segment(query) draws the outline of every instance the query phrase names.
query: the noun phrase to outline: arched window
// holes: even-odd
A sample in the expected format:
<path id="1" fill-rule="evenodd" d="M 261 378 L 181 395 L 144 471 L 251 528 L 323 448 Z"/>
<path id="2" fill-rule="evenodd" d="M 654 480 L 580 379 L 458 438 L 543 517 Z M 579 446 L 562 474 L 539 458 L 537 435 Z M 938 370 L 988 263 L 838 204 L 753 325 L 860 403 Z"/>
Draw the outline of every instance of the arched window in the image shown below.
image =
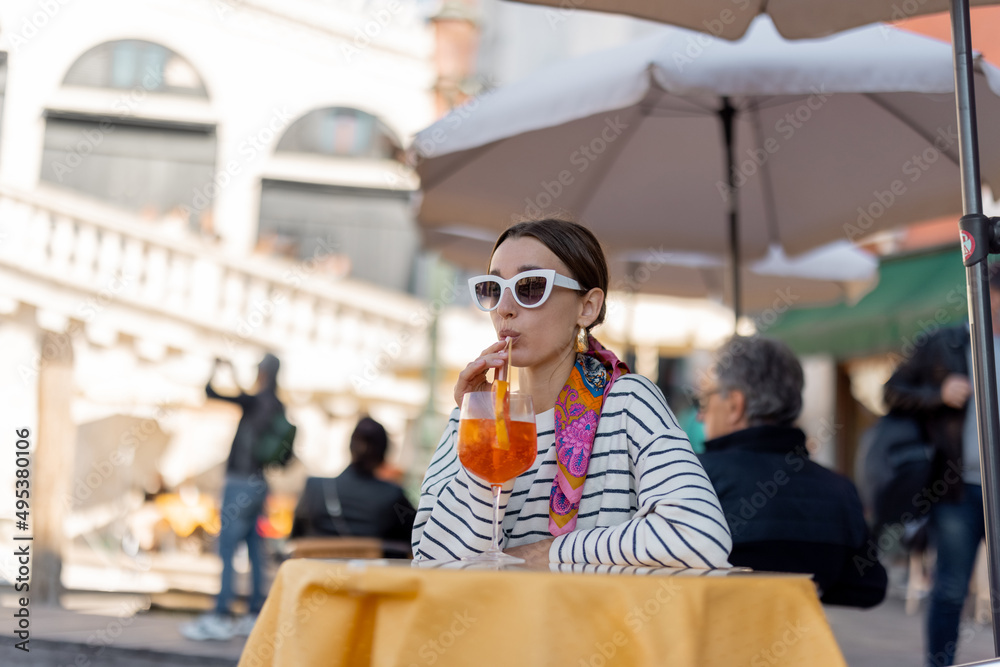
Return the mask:
<path id="1" fill-rule="evenodd" d="M 44 146 L 40 178 L 46 182 L 109 202 L 153 219 L 168 215 L 185 220 L 195 229 L 210 225 L 217 148 L 214 122 L 193 122 L 187 117 L 173 117 L 175 107 L 207 107 L 207 92 L 200 76 L 188 61 L 165 46 L 141 40 L 129 39 L 102 43 L 86 51 L 70 66 L 62 85 L 91 88 L 82 98 L 96 100 L 81 108 L 61 107 L 46 110 Z M 119 100 L 114 104 L 107 104 L 109 95 Z"/>
<path id="2" fill-rule="evenodd" d="M 89 50 L 71 66 L 63 82 L 66 85 L 119 89 L 139 88 L 149 92 L 202 97 L 207 97 L 205 86 L 195 70 L 184 58 L 162 45 L 142 40 L 119 40 L 103 43 Z"/>
<path id="3" fill-rule="evenodd" d="M 277 145 L 276 152 L 309 153 L 331 156 L 383 159 L 399 159 L 402 153 L 400 142 L 386 125 L 372 114 L 357 109 L 342 107 L 331 107 L 312 111 L 296 121 L 289 127 Z"/>
<path id="4" fill-rule="evenodd" d="M 278 141 L 268 177 L 263 178 L 259 214 L 258 241 L 260 248 L 304 258 L 326 253 L 348 258 L 351 276 L 393 289 L 404 290 L 409 288 L 414 258 L 419 247 L 419 237 L 413 217 L 410 191 L 387 187 L 387 177 L 395 174 L 404 167 L 393 160 L 402 160 L 401 143 L 385 123 L 370 113 L 347 107 L 328 107 L 308 112 L 290 125 Z M 351 181 L 344 182 L 345 172 L 351 175 Z"/>

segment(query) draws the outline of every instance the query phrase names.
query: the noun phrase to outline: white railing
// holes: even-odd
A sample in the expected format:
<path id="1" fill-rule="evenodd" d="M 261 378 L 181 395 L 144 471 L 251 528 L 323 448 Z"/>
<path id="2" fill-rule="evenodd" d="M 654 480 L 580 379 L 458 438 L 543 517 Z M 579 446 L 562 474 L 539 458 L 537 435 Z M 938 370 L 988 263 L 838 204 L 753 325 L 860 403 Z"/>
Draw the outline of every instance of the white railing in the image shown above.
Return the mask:
<path id="1" fill-rule="evenodd" d="M 426 356 L 427 341 L 422 328 L 414 325 L 428 305 L 417 299 L 353 280 L 335 280 L 322 275 L 311 261 L 293 263 L 255 256 L 230 256 L 209 242 L 188 234 L 173 235 L 119 210 L 57 191 L 24 193 L 0 185 L 0 266 L 16 277 L 49 285 L 52 293 L 72 295 L 71 299 L 31 304 L 71 319 L 82 321 L 99 306 L 120 313 L 114 324 L 123 333 L 180 348 L 197 343 L 200 349 L 248 345 L 315 354 L 340 360 L 340 370 L 347 378 L 377 365 L 379 372 L 416 369 Z M 17 281 L 0 284 L 0 296 L 22 301 L 45 300 L 18 292 Z M 167 328 L 155 323 L 169 321 Z"/>

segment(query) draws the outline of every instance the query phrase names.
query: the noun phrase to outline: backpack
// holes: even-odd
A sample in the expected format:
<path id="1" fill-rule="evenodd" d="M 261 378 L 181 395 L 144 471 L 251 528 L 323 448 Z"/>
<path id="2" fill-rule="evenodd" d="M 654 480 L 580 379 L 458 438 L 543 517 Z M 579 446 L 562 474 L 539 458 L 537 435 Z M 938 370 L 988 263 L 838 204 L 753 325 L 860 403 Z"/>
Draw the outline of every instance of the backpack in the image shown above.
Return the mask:
<path id="1" fill-rule="evenodd" d="M 257 438 L 253 452 L 255 460 L 263 466 L 275 465 L 285 467 L 293 454 L 293 446 L 297 428 L 287 420 L 283 410 L 279 409 L 274 414 Z"/>
<path id="2" fill-rule="evenodd" d="M 926 507 L 913 501 L 931 481 L 933 448 L 927 443 L 918 420 L 895 412 L 884 416 L 863 436 L 862 457 L 864 468 L 863 476 L 867 503 L 872 510 L 873 528 L 876 532 L 885 526 L 892 524 L 918 522 L 925 519 Z"/>

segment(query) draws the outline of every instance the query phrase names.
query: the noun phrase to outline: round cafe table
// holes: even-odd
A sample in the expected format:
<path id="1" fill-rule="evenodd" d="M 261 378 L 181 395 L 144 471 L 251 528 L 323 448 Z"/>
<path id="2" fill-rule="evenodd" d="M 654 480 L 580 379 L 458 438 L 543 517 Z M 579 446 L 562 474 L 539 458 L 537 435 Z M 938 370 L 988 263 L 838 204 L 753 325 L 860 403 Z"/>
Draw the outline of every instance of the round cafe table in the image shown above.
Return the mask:
<path id="1" fill-rule="evenodd" d="M 725 570 L 679 570 L 610 566 L 552 565 L 546 570 L 475 565 L 461 562 L 414 564 L 410 561 L 370 560 L 332 561 L 297 559 L 283 563 L 240 660 L 240 667 L 302 667 L 335 665 L 385 667 L 504 665 L 560 667 L 647 666 L 777 666 L 844 667 L 844 661 L 808 576 Z"/>

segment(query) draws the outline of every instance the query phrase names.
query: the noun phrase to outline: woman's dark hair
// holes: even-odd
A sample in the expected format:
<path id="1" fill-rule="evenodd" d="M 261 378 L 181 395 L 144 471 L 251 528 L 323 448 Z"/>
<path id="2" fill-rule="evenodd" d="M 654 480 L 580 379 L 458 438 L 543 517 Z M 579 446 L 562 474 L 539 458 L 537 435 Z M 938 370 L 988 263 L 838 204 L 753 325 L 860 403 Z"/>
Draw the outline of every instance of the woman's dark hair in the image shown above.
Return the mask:
<path id="1" fill-rule="evenodd" d="M 382 425 L 369 417 L 363 417 L 359 421 L 351 436 L 350 443 L 350 450 L 352 462 L 366 472 L 372 474 L 384 461 L 388 446 L 388 436 Z"/>
<path id="2" fill-rule="evenodd" d="M 590 230 L 580 224 L 560 219 L 550 218 L 541 220 L 520 222 L 508 228 L 500 235 L 495 244 L 490 257 L 505 240 L 528 237 L 538 240 L 557 256 L 566 266 L 585 292 L 596 287 L 601 289 L 607 298 L 609 274 L 605 255 L 598 240 Z M 602 323 L 606 314 L 606 299 L 598 315 L 587 331 Z"/>

